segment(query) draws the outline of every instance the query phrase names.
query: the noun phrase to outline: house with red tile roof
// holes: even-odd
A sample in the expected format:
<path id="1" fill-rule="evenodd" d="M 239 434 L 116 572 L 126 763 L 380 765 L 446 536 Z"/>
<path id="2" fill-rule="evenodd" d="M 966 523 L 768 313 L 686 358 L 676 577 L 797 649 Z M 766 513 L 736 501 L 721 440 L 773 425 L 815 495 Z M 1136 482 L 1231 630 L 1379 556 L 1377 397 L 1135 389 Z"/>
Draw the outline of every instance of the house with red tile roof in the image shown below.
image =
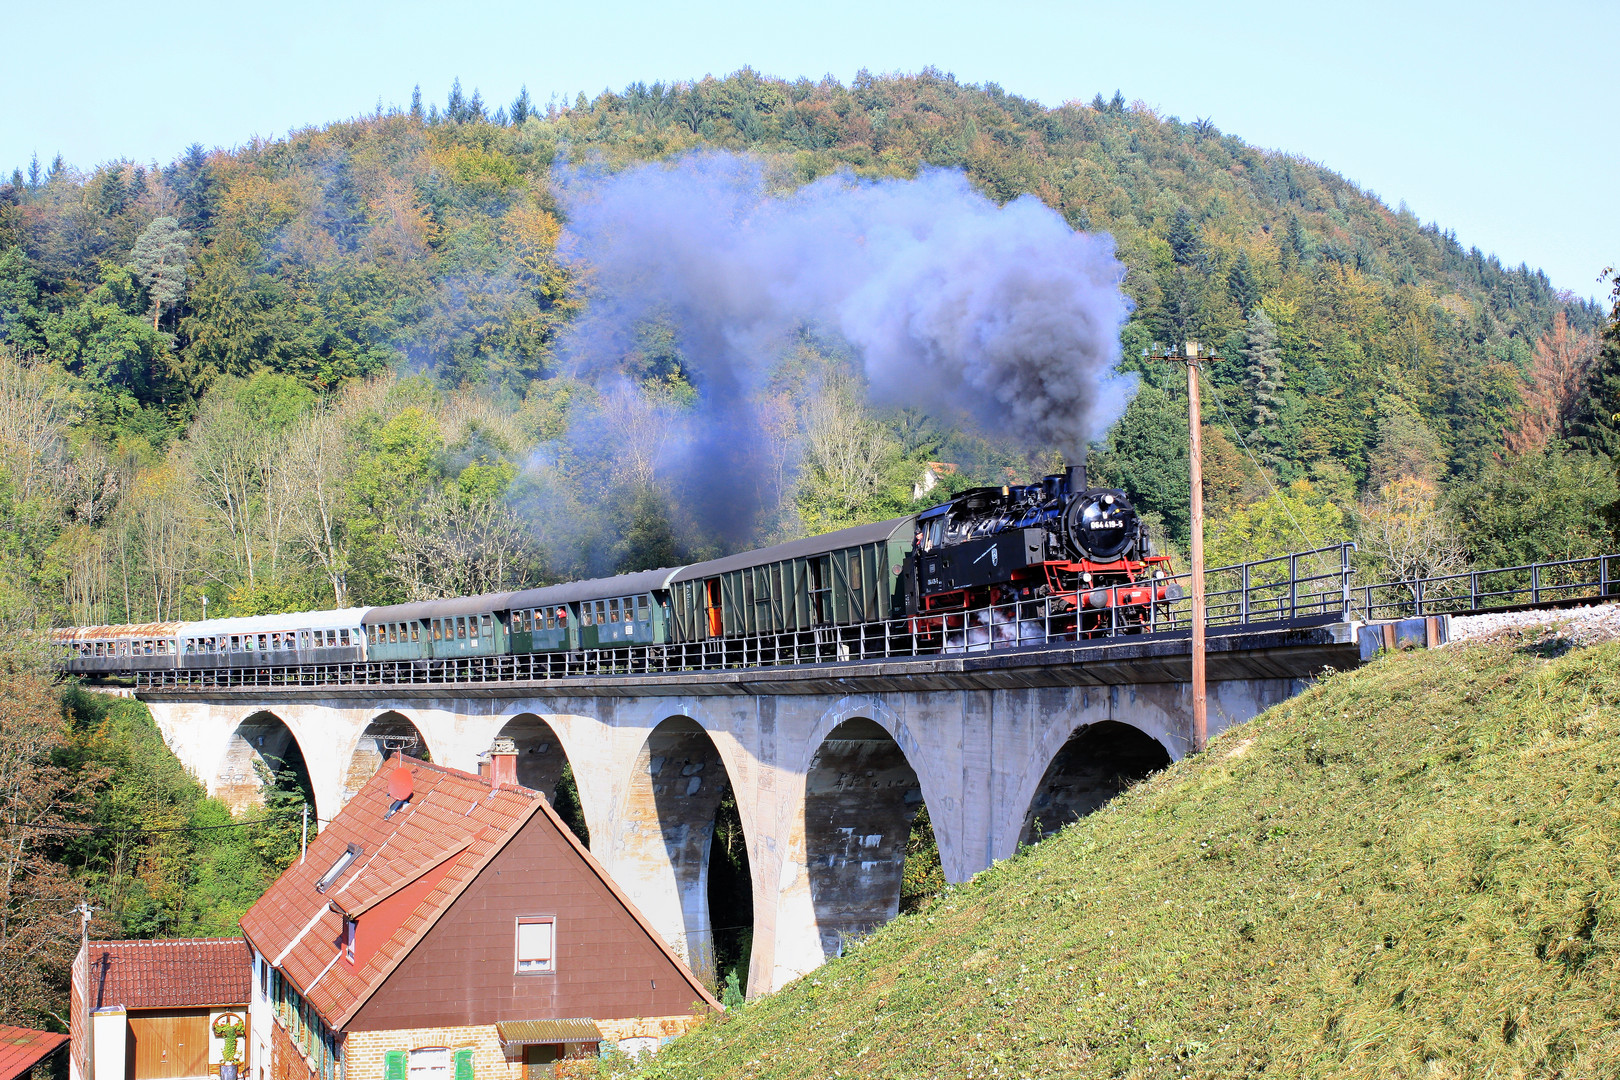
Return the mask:
<path id="1" fill-rule="evenodd" d="M 70 1025 L 73 1047 L 68 1066 L 72 1080 L 184 1080 L 217 1076 L 233 1044 L 221 1032 L 233 1025 L 242 1025 L 232 1056 L 240 1063 L 245 1055 L 252 952 L 242 937 L 229 938 L 93 941 L 82 945 L 72 968 Z"/>
<path id="2" fill-rule="evenodd" d="M 5 1025 L 0 1025 L 0 1080 L 14 1080 L 27 1074 L 37 1066 L 44 1062 L 70 1040 L 68 1035 Z"/>
<path id="3" fill-rule="evenodd" d="M 524 1080 L 546 1073 L 552 1060 L 593 1055 L 606 1040 L 639 1050 L 684 1032 L 720 1004 L 667 945 L 540 795 L 516 783 L 516 748 L 498 739 L 486 775 L 476 775 L 396 755 L 379 770 L 240 921 L 253 955 L 251 1080 Z"/>

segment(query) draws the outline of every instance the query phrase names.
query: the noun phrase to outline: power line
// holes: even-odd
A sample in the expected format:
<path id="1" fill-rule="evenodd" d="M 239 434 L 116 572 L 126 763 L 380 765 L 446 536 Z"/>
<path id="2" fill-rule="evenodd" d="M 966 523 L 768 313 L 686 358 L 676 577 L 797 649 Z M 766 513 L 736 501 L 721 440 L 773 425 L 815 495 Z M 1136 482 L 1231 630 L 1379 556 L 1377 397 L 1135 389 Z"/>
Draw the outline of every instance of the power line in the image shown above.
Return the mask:
<path id="1" fill-rule="evenodd" d="M 87 826 L 25 822 L 14 823 L 9 827 L 53 833 L 65 833 L 75 835 L 105 835 L 189 833 L 251 827 L 256 825 L 272 823 L 280 818 L 303 814 L 302 807 L 295 809 L 269 812 L 269 816 L 251 820 L 218 825 L 192 825 L 172 827 L 128 826 Z M 316 824 L 330 824 L 330 819 L 316 819 Z"/>

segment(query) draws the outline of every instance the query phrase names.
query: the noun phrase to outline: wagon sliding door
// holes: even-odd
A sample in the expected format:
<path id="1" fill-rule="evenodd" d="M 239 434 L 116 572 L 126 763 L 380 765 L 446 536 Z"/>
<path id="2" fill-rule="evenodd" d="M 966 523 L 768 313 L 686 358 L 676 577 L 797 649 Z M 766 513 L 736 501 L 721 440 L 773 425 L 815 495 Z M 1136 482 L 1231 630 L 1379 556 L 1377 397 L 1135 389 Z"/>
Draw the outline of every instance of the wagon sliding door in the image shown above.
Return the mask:
<path id="1" fill-rule="evenodd" d="M 705 613 L 708 636 L 715 639 L 724 635 L 722 599 L 722 582 L 719 577 L 706 579 L 703 583 L 705 602 Z"/>

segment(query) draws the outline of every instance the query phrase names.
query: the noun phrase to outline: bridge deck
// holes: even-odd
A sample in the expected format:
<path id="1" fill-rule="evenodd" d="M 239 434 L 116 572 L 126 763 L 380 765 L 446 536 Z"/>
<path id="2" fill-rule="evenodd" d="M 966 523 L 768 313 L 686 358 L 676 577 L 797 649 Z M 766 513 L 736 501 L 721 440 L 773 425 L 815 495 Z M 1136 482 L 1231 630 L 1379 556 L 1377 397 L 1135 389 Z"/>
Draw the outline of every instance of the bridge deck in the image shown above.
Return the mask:
<path id="1" fill-rule="evenodd" d="M 220 700 L 239 697 L 320 698 L 421 697 L 503 698 L 548 693 L 562 695 L 604 694 L 619 697 L 787 695 L 826 693 L 1089 686 L 1187 682 L 1190 677 L 1190 637 L 1186 631 L 1108 639 L 1091 644 L 1034 647 L 975 654 L 681 672 L 591 675 L 491 681 L 393 682 L 369 681 L 263 685 L 142 687 L 137 696 L 150 701 Z M 1212 680 L 1309 678 L 1327 669 L 1344 670 L 1361 662 L 1353 624 L 1333 615 L 1312 619 L 1211 631 L 1207 641 L 1208 677 Z"/>

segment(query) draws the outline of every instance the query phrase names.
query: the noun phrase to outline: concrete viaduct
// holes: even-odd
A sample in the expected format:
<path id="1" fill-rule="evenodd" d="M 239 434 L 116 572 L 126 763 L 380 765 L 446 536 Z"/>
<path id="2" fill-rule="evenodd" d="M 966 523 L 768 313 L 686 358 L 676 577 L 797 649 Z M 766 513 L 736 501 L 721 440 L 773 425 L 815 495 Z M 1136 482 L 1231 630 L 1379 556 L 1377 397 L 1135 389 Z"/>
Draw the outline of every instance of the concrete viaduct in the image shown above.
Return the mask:
<path id="1" fill-rule="evenodd" d="M 471 772 L 498 735 L 516 740 L 521 781 L 553 797 L 566 764 L 572 768 L 592 850 L 669 941 L 704 977 L 715 977 L 708 886 L 711 841 L 720 801 L 734 792 L 751 876 L 753 937 L 748 986 L 750 996 L 780 988 L 897 912 L 905 845 L 918 807 L 926 803 L 947 881 L 960 883 L 1031 840 L 1095 809 L 1124 786 L 1190 751 L 1188 641 L 1185 637 L 1130 639 L 980 655 L 656 675 L 582 677 L 519 683 L 142 690 L 168 744 L 213 793 L 240 809 L 258 801 L 260 765 L 303 757 L 320 819 L 329 819 L 381 762 L 387 746 L 414 740 L 417 753 Z M 1212 635 L 1209 659 L 1211 736 L 1300 691 L 1317 673 L 1359 662 L 1352 624 L 1338 622 Z"/>

